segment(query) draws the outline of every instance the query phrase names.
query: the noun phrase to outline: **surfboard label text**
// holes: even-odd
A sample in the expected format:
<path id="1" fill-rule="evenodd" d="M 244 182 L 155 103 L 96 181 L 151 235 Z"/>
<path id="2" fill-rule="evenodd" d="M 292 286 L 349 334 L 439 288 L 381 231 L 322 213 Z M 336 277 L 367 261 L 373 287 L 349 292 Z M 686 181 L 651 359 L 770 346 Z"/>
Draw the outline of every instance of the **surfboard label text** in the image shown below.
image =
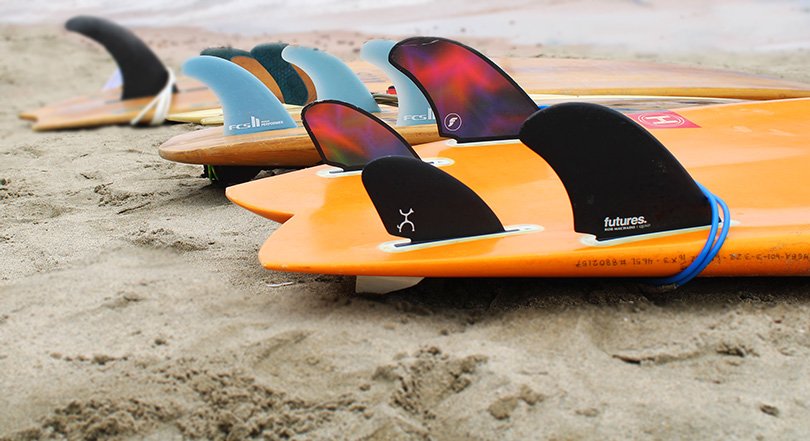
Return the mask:
<path id="1" fill-rule="evenodd" d="M 641 229 L 649 228 L 651 226 L 644 216 L 635 216 L 633 217 L 605 217 L 604 222 L 604 231 L 619 231 Z"/>
<path id="2" fill-rule="evenodd" d="M 241 130 L 253 128 L 264 127 L 269 127 L 275 125 L 283 124 L 283 121 L 263 120 L 251 115 L 249 123 L 247 122 L 236 124 L 232 124 L 228 126 L 228 130 Z"/>

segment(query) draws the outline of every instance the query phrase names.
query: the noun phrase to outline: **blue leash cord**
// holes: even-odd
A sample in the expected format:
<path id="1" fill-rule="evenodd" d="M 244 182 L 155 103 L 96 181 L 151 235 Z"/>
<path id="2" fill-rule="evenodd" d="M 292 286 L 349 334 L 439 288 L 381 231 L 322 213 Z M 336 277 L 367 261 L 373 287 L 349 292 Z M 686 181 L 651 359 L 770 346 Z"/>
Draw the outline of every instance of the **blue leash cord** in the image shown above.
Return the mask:
<path id="1" fill-rule="evenodd" d="M 709 201 L 712 211 L 712 222 L 709 234 L 706 242 L 703 248 L 692 263 L 681 272 L 673 276 L 651 280 L 651 283 L 660 286 L 664 286 L 675 285 L 672 287 L 677 287 L 688 282 L 701 273 L 717 254 L 721 248 L 727 237 L 730 225 L 730 210 L 726 203 L 720 198 L 713 194 L 698 182 L 697 184 Z M 722 210 L 722 226 L 718 237 L 717 232 L 721 220 L 718 215 L 718 204 Z"/>

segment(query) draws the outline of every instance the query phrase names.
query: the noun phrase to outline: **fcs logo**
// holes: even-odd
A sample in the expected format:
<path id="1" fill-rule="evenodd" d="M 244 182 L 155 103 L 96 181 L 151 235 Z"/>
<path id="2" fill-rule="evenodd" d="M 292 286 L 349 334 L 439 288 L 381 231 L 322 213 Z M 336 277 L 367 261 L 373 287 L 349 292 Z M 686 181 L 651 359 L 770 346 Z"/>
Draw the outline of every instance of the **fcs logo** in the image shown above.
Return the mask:
<path id="1" fill-rule="evenodd" d="M 444 119 L 444 125 L 447 130 L 452 131 L 456 131 L 461 127 L 463 122 L 461 117 L 456 113 L 448 113 Z"/>
<path id="2" fill-rule="evenodd" d="M 431 108 L 428 109 L 426 114 L 409 114 L 404 116 L 404 120 L 407 121 L 411 120 L 414 121 L 431 121 L 436 119 L 434 114 Z"/>
<path id="3" fill-rule="evenodd" d="M 260 119 L 253 116 L 250 117 L 250 122 L 248 122 L 237 124 L 232 124 L 228 126 L 228 130 L 243 130 L 251 128 L 263 127 L 267 127 L 280 124 L 284 123 L 282 121 L 260 120 Z"/>
<path id="4" fill-rule="evenodd" d="M 410 207 L 409 212 L 405 213 L 401 208 L 399 211 L 400 215 L 404 216 L 404 220 L 396 227 L 401 234 L 402 230 L 402 229 L 405 225 L 409 225 L 411 229 L 411 232 L 415 232 L 415 226 L 412 221 L 408 220 L 408 216 L 414 213 L 413 209 L 411 208 Z"/>

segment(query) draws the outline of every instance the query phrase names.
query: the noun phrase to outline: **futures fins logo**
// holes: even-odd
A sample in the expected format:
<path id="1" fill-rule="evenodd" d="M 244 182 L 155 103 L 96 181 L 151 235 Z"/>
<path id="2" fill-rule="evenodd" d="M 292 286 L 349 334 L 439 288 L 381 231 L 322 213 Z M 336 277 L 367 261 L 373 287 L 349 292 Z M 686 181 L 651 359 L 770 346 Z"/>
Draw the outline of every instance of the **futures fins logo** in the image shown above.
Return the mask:
<path id="1" fill-rule="evenodd" d="M 461 117 L 456 113 L 448 113 L 444 119 L 444 124 L 445 128 L 449 131 L 455 132 L 461 127 L 463 122 Z"/>
<path id="2" fill-rule="evenodd" d="M 629 230 L 642 229 L 650 227 L 649 223 L 645 218 L 645 216 L 635 216 L 633 217 L 614 217 L 616 218 L 606 217 L 604 220 L 604 231 L 616 231 Z"/>
<path id="3" fill-rule="evenodd" d="M 413 209 L 412 208 L 406 213 L 402 211 L 404 210 L 400 209 L 399 212 L 403 217 L 404 215 L 404 219 L 397 227 L 398 230 L 401 234 L 402 230 L 402 229 L 405 225 L 409 225 L 411 229 L 411 232 L 415 232 L 415 226 L 413 222 L 408 219 L 408 216 L 414 213 Z"/>
<path id="4" fill-rule="evenodd" d="M 248 122 L 237 124 L 232 124 L 228 126 L 228 130 L 243 130 L 253 128 L 264 127 L 268 127 L 284 123 L 281 121 L 262 120 L 256 117 L 251 115 L 250 117 L 250 121 Z"/>

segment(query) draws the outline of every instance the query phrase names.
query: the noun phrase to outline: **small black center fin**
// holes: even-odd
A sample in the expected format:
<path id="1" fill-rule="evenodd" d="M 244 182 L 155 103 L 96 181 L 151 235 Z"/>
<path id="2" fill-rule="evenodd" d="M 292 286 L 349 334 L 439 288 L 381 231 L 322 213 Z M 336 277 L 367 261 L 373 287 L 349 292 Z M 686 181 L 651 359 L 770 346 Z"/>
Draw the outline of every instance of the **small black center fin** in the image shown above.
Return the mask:
<path id="1" fill-rule="evenodd" d="M 311 103 L 304 108 L 301 113 L 302 121 L 324 163 L 339 167 L 345 171 L 360 170 L 371 160 L 385 156 L 403 156 L 413 158 L 419 157 L 407 141 L 392 127 L 370 113 L 351 104 L 334 100 L 325 100 Z"/>
<path id="2" fill-rule="evenodd" d="M 418 159 L 402 157 L 383 157 L 370 162 L 363 170 L 362 181 L 388 233 L 395 236 L 407 238 L 414 243 L 452 239 L 504 232 L 504 227 L 493 211 L 474 191 L 455 178 L 439 169 Z"/>
<path id="3" fill-rule="evenodd" d="M 568 194 L 573 210 L 575 231 L 595 235 L 598 241 L 707 225 L 712 223 L 711 207 L 702 190 L 676 158 L 651 134 L 621 113 L 600 105 L 585 103 L 563 103 L 538 111 L 525 122 L 520 132 L 520 140 L 545 160 L 560 178 Z"/>
<path id="4" fill-rule="evenodd" d="M 168 71 L 160 60 L 145 43 L 129 30 L 108 20 L 92 16 L 77 16 L 68 20 L 65 25 L 68 30 L 79 33 L 101 44 L 114 59 L 122 75 L 123 83 L 121 99 L 123 100 L 157 95 L 166 85 L 168 78 Z"/>
<path id="5" fill-rule="evenodd" d="M 523 121 L 536 111 L 538 106 L 516 82 L 490 59 L 476 50 L 452 40 L 433 37 L 415 37 L 402 40 L 393 47 L 389 55 L 389 62 L 416 83 L 427 98 L 435 115 L 440 135 L 455 139 L 460 142 L 471 142 L 510 139 L 516 138 Z"/>

